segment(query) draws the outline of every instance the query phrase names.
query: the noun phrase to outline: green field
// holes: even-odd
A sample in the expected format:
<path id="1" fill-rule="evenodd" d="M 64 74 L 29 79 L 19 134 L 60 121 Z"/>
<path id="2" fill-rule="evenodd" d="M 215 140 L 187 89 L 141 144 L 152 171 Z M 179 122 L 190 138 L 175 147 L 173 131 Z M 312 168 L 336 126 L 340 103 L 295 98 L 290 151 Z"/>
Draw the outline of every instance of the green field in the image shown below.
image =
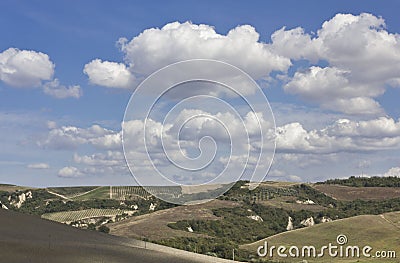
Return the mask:
<path id="1" fill-rule="evenodd" d="M 85 209 L 87 210 L 71 211 L 59 212 L 43 214 L 42 217 L 43 218 L 54 221 L 61 222 L 71 222 L 89 218 L 100 217 L 112 217 L 118 215 L 122 215 L 125 211 L 117 209 Z"/>
<path id="2" fill-rule="evenodd" d="M 294 258 L 294 259 L 278 257 L 275 250 L 273 260 L 280 262 L 299 262 L 304 259 L 308 262 L 399 262 L 400 254 L 400 212 L 394 212 L 381 215 L 365 215 L 334 221 L 329 223 L 319 224 L 308 228 L 304 228 L 275 235 L 251 244 L 243 245 L 240 248 L 253 254 L 255 258 L 259 258 L 256 252 L 258 247 L 264 244 L 264 240 L 268 242 L 269 247 L 274 246 L 284 246 L 288 248 L 292 246 L 300 247 L 310 245 L 315 246 L 318 252 L 321 247 L 330 243 L 337 246 L 336 239 L 338 235 L 343 234 L 347 236 L 348 242 L 345 246 L 358 246 L 361 248 L 367 245 L 371 246 L 373 249 L 371 253 L 373 256 L 376 251 L 395 251 L 397 255 L 397 259 L 387 259 L 367 258 L 362 256 L 359 258 L 333 258 L 326 255 L 323 258 Z M 272 259 L 267 256 L 262 259 Z"/>

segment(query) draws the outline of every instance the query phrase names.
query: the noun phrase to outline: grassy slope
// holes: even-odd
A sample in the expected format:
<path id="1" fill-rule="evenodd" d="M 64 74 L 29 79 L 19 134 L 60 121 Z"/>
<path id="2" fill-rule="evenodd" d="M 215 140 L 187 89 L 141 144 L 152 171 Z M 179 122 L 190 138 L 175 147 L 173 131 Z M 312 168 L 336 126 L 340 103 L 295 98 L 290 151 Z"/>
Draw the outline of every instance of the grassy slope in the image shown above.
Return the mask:
<path id="1" fill-rule="evenodd" d="M 76 201 L 88 200 L 93 199 L 109 199 L 110 196 L 109 191 L 110 188 L 107 186 L 102 186 L 104 187 L 99 187 L 85 194 L 77 196 L 73 198 L 72 199 Z"/>
<path id="2" fill-rule="evenodd" d="M 37 189 L 33 187 L 18 186 L 6 184 L 0 184 L 0 191 L 12 192 L 17 191 L 23 191 L 31 189 Z"/>
<path id="3" fill-rule="evenodd" d="M 331 243 L 335 245 L 337 235 L 344 234 L 348 237 L 348 241 L 347 245 L 357 245 L 361 247 L 368 245 L 375 249 L 372 251 L 381 250 L 395 250 L 398 258 L 400 255 L 400 212 L 395 212 L 382 215 L 365 215 L 339 220 L 329 223 L 315 225 L 315 226 L 282 233 L 254 243 L 241 246 L 240 248 L 256 253 L 258 247 L 264 244 L 264 241 L 268 241 L 269 246 L 274 245 L 278 246 L 283 245 L 288 247 L 295 245 L 300 247 L 306 245 L 314 245 L 317 249 L 322 246 Z M 398 260 L 368 259 L 364 258 L 348 260 L 342 259 L 334 259 L 326 257 L 327 258 L 317 260 L 307 259 L 310 262 L 399 262 Z M 299 258 L 291 261 L 287 259 L 285 262 L 299 262 Z M 275 260 L 283 259 L 276 257 Z"/>

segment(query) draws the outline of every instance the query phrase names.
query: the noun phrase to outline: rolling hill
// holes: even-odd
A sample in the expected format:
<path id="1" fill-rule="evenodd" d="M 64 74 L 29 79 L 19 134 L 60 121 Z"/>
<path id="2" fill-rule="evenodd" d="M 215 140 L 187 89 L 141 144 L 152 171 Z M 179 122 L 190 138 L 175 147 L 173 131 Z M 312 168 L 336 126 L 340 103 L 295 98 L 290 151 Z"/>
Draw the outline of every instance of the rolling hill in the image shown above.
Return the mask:
<path id="1" fill-rule="evenodd" d="M 272 258 L 268 256 L 264 257 L 265 260 L 270 259 L 279 262 L 298 262 L 304 258 L 309 262 L 400 262 L 399 259 L 392 258 L 388 259 L 381 259 L 374 258 L 375 251 L 395 251 L 400 257 L 400 212 L 393 212 L 380 215 L 364 215 L 338 220 L 332 222 L 315 225 L 311 227 L 299 229 L 281 233 L 253 243 L 240 246 L 241 249 L 251 252 L 258 259 L 257 251 L 258 247 L 263 245 L 266 240 L 269 247 L 274 246 L 284 246 L 288 248 L 295 246 L 299 247 L 311 245 L 317 248 L 317 255 L 320 247 L 330 244 L 338 245 L 336 240 L 338 235 L 346 235 L 348 242 L 344 247 L 348 246 L 358 246 L 361 248 L 367 245 L 372 246 L 371 258 L 366 258 L 361 255 L 360 258 L 335 258 L 329 257 L 326 252 L 323 258 L 311 258 L 307 257 L 303 258 L 287 258 L 279 257 L 275 252 Z"/>
<path id="2" fill-rule="evenodd" d="M 239 204 L 229 201 L 215 200 L 207 203 L 188 206 L 180 206 L 168 209 L 157 211 L 153 213 L 132 217 L 120 222 L 108 224 L 111 234 L 118 236 L 138 238 L 142 238 L 145 237 L 151 240 L 159 240 L 165 238 L 170 238 L 174 237 L 187 236 L 189 237 L 199 235 L 185 231 L 177 230 L 168 227 L 169 223 L 187 219 L 217 220 L 218 218 L 213 214 L 212 209 L 224 207 L 237 207 Z"/>
<path id="3" fill-rule="evenodd" d="M 140 262 L 145 263 L 172 262 L 176 263 L 185 262 L 229 262 L 229 261 L 169 248 L 162 246 L 126 238 L 117 237 L 93 231 L 83 230 L 78 229 L 51 221 L 41 219 L 36 216 L 28 215 L 6 210 L 0 209 L 0 248 L 1 262 L 56 262 L 67 263 L 116 262 Z"/>

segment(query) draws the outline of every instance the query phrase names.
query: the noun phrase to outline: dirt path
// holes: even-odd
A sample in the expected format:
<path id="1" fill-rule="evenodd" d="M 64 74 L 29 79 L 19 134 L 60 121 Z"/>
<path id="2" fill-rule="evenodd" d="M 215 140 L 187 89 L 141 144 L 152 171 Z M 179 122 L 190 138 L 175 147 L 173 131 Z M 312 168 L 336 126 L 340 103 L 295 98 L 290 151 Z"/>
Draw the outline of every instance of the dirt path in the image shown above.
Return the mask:
<path id="1" fill-rule="evenodd" d="M 399 229 L 400 229 L 400 226 L 396 225 L 395 223 L 390 220 L 386 218 L 384 214 L 381 214 L 380 217 L 393 226 Z"/>
<path id="2" fill-rule="evenodd" d="M 101 187 L 97 187 L 93 189 L 86 192 L 77 194 L 70 197 L 70 198 L 74 198 L 82 196 L 92 192 L 102 187 L 100 186 Z"/>
<path id="3" fill-rule="evenodd" d="M 73 200 L 65 196 L 49 190 L 47 188 L 47 192 L 54 195 L 62 198 L 68 200 L 72 201 Z"/>

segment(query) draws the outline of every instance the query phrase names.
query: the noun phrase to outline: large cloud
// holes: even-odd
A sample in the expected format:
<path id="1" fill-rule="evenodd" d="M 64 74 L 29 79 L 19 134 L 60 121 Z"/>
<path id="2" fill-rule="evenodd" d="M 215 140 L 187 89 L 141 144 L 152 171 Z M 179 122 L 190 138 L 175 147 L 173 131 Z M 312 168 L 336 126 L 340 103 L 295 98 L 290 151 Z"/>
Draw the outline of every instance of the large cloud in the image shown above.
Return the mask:
<path id="1" fill-rule="evenodd" d="M 42 88 L 44 93 L 51 96 L 59 99 L 70 98 L 78 98 L 82 96 L 82 92 L 79 85 L 75 85 L 67 87 L 61 85 L 58 79 L 53 79 L 55 65 L 50 59 L 48 55 L 43 53 L 30 50 L 21 50 L 14 48 L 10 48 L 0 53 L 0 80 L 12 87 L 24 87 L 31 88 L 38 87 Z"/>
<path id="2" fill-rule="evenodd" d="M 277 151 L 287 153 L 322 153 L 327 154 L 345 152 L 368 152 L 389 149 L 397 149 L 400 145 L 400 121 L 395 122 L 392 118 L 382 118 L 365 121 L 353 121 L 346 119 L 342 119 L 338 120 L 333 124 L 321 129 L 315 129 L 307 130 L 299 123 L 290 123 L 277 128 Z"/>
<path id="3" fill-rule="evenodd" d="M 313 66 L 306 72 L 296 72 L 292 80 L 284 87 L 287 92 L 298 95 L 308 100 L 319 104 L 324 108 L 351 114 L 382 114 L 383 110 L 375 99 L 385 92 L 386 85 L 399 86 L 400 70 L 400 38 L 398 34 L 389 33 L 385 28 L 384 20 L 370 14 L 362 14 L 357 16 L 349 14 L 338 14 L 330 20 L 323 23 L 322 27 L 315 36 L 305 33 L 302 28 L 287 30 L 283 28 L 275 32 L 272 36 L 272 46 L 277 53 L 295 59 L 305 59 L 315 63 L 319 60 L 327 61 L 328 67 Z"/>
<path id="4" fill-rule="evenodd" d="M 126 54 L 125 59 L 134 66 L 132 69 L 135 73 L 142 74 L 149 74 L 160 68 L 169 64 L 183 60 L 201 58 L 216 59 L 230 63 L 243 69 L 255 78 L 267 77 L 272 70 L 286 71 L 291 64 L 287 58 L 278 55 L 273 52 L 268 45 L 259 42 L 259 36 L 254 27 L 247 25 L 239 26 L 229 31 L 227 35 L 218 34 L 212 26 L 202 24 L 198 25 L 187 22 L 183 23 L 175 22 L 166 25 L 160 29 L 156 28 L 147 29 L 130 41 L 124 39 L 120 39 L 121 47 Z"/>
<path id="5" fill-rule="evenodd" d="M 125 61 L 127 66 L 121 63 L 109 62 L 96 59 L 85 65 L 84 71 L 88 76 L 90 81 L 95 84 L 108 87 L 118 87 L 123 88 L 128 86 L 127 83 L 132 83 L 132 75 L 139 77 L 146 76 L 163 67 L 179 61 L 193 59 L 214 59 L 230 63 L 242 69 L 256 79 L 267 78 L 272 71 L 286 71 L 291 65 L 290 60 L 275 53 L 269 45 L 259 41 L 259 35 L 253 27 L 248 25 L 239 26 L 229 31 L 226 35 L 218 34 L 212 26 L 202 24 L 198 25 L 187 22 L 183 23 L 175 22 L 168 24 L 161 28 L 153 28 L 145 30 L 140 34 L 132 39 L 121 38 L 118 42 L 125 55 Z"/>
<path id="6" fill-rule="evenodd" d="M 14 48 L 10 48 L 0 53 L 0 79 L 8 85 L 16 87 L 36 87 L 41 85 L 42 81 L 50 80 L 54 73 L 54 69 L 55 65 L 51 62 L 49 56 L 43 53 L 30 50 L 21 50 Z"/>
<path id="7" fill-rule="evenodd" d="M 108 129 L 106 129 L 98 125 L 93 125 L 88 128 L 81 128 L 73 126 L 68 126 L 56 127 L 52 122 L 52 124 L 46 138 L 37 142 L 38 145 L 45 148 L 55 149 L 60 150 L 75 149 L 81 145 L 85 144 L 89 144 L 93 145 L 97 148 L 104 149 L 113 149 L 120 148 L 121 144 L 120 133 L 118 133 Z"/>
<path id="8" fill-rule="evenodd" d="M 381 118 L 364 121 L 351 121 L 347 119 L 341 119 L 337 121 L 332 125 L 327 128 L 328 134 L 332 136 L 349 136 L 354 137 L 359 136 L 373 138 L 392 138 L 400 136 L 400 122 L 388 117 L 381 117 Z"/>
<path id="9" fill-rule="evenodd" d="M 258 134 L 252 130 L 252 126 L 258 125 L 254 118 L 254 114 L 248 113 L 243 121 L 248 129 L 249 141 L 244 137 L 239 118 L 228 113 L 221 113 L 211 114 L 204 111 L 192 110 L 184 110 L 170 122 L 163 123 L 148 119 L 146 129 L 149 134 L 143 134 L 144 122 L 140 120 L 134 120 L 123 123 L 124 133 L 128 134 L 130 139 L 126 141 L 125 148 L 128 158 L 134 160 L 134 167 L 130 167 L 134 173 L 140 172 L 145 174 L 153 171 L 153 164 L 149 161 L 148 152 L 156 166 L 169 172 L 171 165 L 165 154 L 166 149 L 170 158 L 178 163 L 186 164 L 188 156 L 193 155 L 193 149 L 199 149 L 199 139 L 205 136 L 209 136 L 215 139 L 218 147 L 222 147 L 222 153 L 214 160 L 217 164 L 208 174 L 216 173 L 230 161 L 235 169 L 241 169 L 247 158 L 243 155 L 234 155 L 228 160 L 229 155 L 223 150 L 230 146 L 229 137 L 225 138 L 225 130 L 221 131 L 218 123 L 213 123 L 213 118 L 217 118 L 221 121 L 226 123 L 233 141 L 240 144 L 242 148 L 250 147 L 249 166 L 255 165 L 257 161 L 251 151 L 256 151 L 258 146 L 252 138 Z M 349 156 L 355 153 L 375 153 L 380 151 L 400 149 L 400 121 L 387 117 L 382 117 L 375 119 L 360 121 L 345 119 L 340 119 L 322 128 L 306 128 L 298 122 L 291 122 L 277 127 L 277 152 L 281 159 L 304 169 L 316 166 L 322 166 L 327 160 L 334 162 L 345 156 Z M 88 128 L 82 128 L 71 126 L 58 127 L 51 124 L 48 138 L 40 142 L 42 146 L 60 150 L 71 149 L 78 150 L 82 146 L 87 152 L 87 145 L 94 147 L 95 154 L 74 154 L 72 160 L 76 165 L 76 169 L 69 167 L 60 172 L 60 176 L 68 176 L 72 177 L 93 174 L 109 174 L 115 175 L 128 173 L 121 148 L 121 131 L 114 131 L 95 125 Z M 270 137 L 274 136 L 272 126 L 259 115 L 259 120 L 265 136 Z M 196 119 L 187 123 L 181 128 L 182 121 L 195 114 L 210 116 Z M 144 137 L 147 142 L 147 150 L 142 147 Z M 175 134 L 182 129 L 178 142 Z M 202 148 L 208 152 L 213 148 Z M 267 165 L 266 161 L 259 165 Z M 240 154 L 247 151 L 239 151 Z M 287 171 L 291 174 L 295 171 Z"/>
<path id="10" fill-rule="evenodd" d="M 338 110 L 348 114 L 377 114 L 384 113 L 379 103 L 370 97 L 376 97 L 384 92 L 383 88 L 378 89 L 370 86 L 353 83 L 347 77 L 351 72 L 332 67 L 334 68 L 328 67 L 324 68 L 313 66 L 306 72 L 296 72 L 294 76 L 290 82 L 283 87 L 286 92 L 299 95 L 306 100 L 319 103 L 323 109 Z"/>
<path id="11" fill-rule="evenodd" d="M 270 123 L 262 118 L 262 114 L 257 121 L 252 113 L 248 113 L 243 120 L 244 126 L 240 124 L 242 120 L 228 113 L 211 114 L 204 111 L 193 110 L 184 110 L 175 119 L 175 123 L 163 123 L 148 119 L 146 123 L 146 137 L 143 130 L 144 122 L 140 120 L 134 120 L 123 123 L 124 132 L 130 136 L 129 143 L 129 148 L 139 152 L 145 153 L 145 149 L 134 148 L 142 144 L 143 138 L 146 138 L 148 150 L 156 152 L 163 152 L 162 147 L 169 147 L 180 154 L 188 147 L 198 146 L 198 140 L 206 135 L 215 139 L 217 143 L 230 144 L 230 140 L 241 143 L 245 149 L 248 145 L 256 147 L 256 143 L 251 140 L 257 138 L 257 133 L 252 126 L 261 125 L 266 140 L 273 136 L 274 130 Z M 293 122 L 277 127 L 276 131 L 277 148 L 278 152 L 293 153 L 312 153 L 365 152 L 393 149 L 400 146 L 400 122 L 388 117 L 379 118 L 363 121 L 355 121 L 347 119 L 340 119 L 325 127 L 318 129 L 307 129 L 297 122 Z M 98 149 L 113 150 L 111 151 L 121 150 L 121 131 L 113 131 L 96 125 L 86 128 L 81 128 L 73 126 L 52 127 L 45 139 L 38 142 L 39 146 L 55 149 L 75 149 L 80 145 L 91 145 Z M 207 115 L 211 116 L 196 118 L 182 126 L 184 119 L 194 114 Z M 178 131 L 179 135 L 180 145 L 176 144 Z M 240 130 L 244 127 L 248 127 L 247 132 Z M 220 125 L 225 122 L 226 127 Z M 250 140 L 246 140 L 247 133 Z M 160 142 L 164 139 L 164 145 Z"/>
<path id="12" fill-rule="evenodd" d="M 286 72 L 292 65 L 292 60 L 307 60 L 311 64 L 308 70 L 298 70 L 284 86 L 286 92 L 297 95 L 310 102 L 320 105 L 320 108 L 352 114 L 377 115 L 383 116 L 384 111 L 376 99 L 384 93 L 388 86 L 400 86 L 400 35 L 386 31 L 384 19 L 365 13 L 360 15 L 338 14 L 323 23 L 317 33 L 307 33 L 300 27 L 292 29 L 282 28 L 271 35 L 272 43 L 262 43 L 259 39 L 259 35 L 253 27 L 248 25 L 239 26 L 229 31 L 226 35 L 217 33 L 212 26 L 202 24 L 198 25 L 188 22 L 182 23 L 176 22 L 168 24 L 161 28 L 149 28 L 130 40 L 122 37 L 118 42 L 124 54 L 125 64 L 103 61 L 96 59 L 86 65 L 84 71 L 89 77 L 90 82 L 101 86 L 125 88 L 132 84 L 134 77 L 141 78 L 164 66 L 178 61 L 197 58 L 207 58 L 225 61 L 243 69 L 256 79 L 268 78 L 272 71 Z"/>

